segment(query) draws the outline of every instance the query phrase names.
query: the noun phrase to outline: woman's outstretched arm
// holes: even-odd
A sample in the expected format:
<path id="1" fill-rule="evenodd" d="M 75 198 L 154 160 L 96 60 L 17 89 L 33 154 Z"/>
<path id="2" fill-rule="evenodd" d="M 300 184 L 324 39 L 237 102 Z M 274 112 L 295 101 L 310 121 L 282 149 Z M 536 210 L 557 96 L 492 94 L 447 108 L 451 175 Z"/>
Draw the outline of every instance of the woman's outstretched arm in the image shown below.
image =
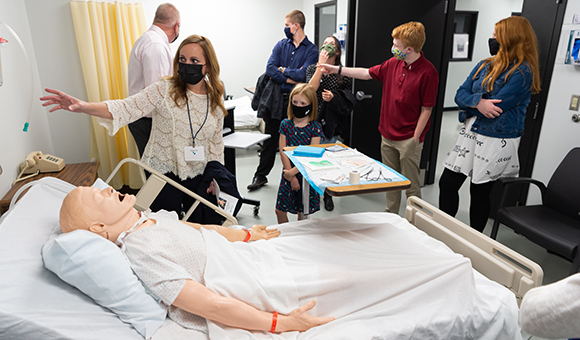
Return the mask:
<path id="1" fill-rule="evenodd" d="M 54 94 L 52 95 L 44 96 L 39 99 L 44 102 L 42 106 L 56 105 L 50 109 L 49 112 L 53 112 L 59 109 L 80 113 L 85 113 L 93 116 L 110 119 L 114 119 L 112 115 L 108 110 L 107 105 L 103 102 L 88 102 L 82 101 L 61 91 L 47 88 L 46 92 Z"/>

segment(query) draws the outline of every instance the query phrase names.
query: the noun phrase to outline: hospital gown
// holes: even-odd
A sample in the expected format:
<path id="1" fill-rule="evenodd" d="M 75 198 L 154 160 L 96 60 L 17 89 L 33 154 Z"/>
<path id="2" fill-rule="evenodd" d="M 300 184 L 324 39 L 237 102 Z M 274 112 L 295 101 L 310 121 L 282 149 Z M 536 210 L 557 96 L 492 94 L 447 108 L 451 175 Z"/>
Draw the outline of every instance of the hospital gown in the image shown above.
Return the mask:
<path id="1" fill-rule="evenodd" d="M 169 316 L 173 321 L 186 328 L 207 332 L 207 324 L 205 319 L 193 314 L 189 313 L 171 305 L 180 293 L 188 279 L 204 284 L 203 274 L 205 269 L 206 255 L 206 246 L 199 231 L 179 221 L 176 214 L 172 212 L 161 211 L 156 213 L 152 213 L 148 216 L 158 221 L 155 225 L 132 232 L 124 238 L 125 252 L 131 263 L 133 269 L 152 295 L 168 306 Z"/>

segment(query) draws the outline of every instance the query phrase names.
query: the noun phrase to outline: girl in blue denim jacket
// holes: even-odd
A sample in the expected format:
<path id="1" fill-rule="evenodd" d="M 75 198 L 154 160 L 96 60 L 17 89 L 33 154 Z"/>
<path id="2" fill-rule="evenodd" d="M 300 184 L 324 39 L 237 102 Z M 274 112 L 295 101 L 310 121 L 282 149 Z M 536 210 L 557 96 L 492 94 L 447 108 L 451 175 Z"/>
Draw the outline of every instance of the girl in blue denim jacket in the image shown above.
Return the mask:
<path id="1" fill-rule="evenodd" d="M 519 173 L 518 146 L 523 133 L 526 110 L 532 94 L 538 93 L 540 89 L 537 43 L 536 36 L 528 20 L 522 17 L 509 17 L 496 23 L 494 33 L 489 42 L 491 57 L 479 62 L 458 90 L 454 100 L 460 108 L 459 119 L 463 124 L 456 143 L 444 161 L 445 168 L 439 182 L 440 193 L 439 200 L 440 209 L 453 216 L 457 213 L 459 205 L 459 190 L 468 176 L 471 178 L 470 191 L 470 223 L 473 228 L 481 232 L 485 228 L 490 210 L 490 194 L 496 179 L 504 177 L 517 177 Z"/>

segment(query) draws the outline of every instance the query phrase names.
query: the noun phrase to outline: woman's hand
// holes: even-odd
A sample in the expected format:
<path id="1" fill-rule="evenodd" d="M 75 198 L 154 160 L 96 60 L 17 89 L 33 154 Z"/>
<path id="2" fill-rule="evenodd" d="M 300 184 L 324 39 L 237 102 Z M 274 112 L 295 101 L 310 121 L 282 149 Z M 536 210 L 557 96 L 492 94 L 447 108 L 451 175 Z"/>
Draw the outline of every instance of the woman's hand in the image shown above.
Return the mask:
<path id="1" fill-rule="evenodd" d="M 328 90 L 324 89 L 322 93 L 322 99 L 326 102 L 330 102 L 334 96 L 332 92 Z"/>
<path id="2" fill-rule="evenodd" d="M 215 195 L 215 191 L 214 182 L 212 182 L 214 181 L 210 182 L 208 189 L 206 189 L 206 193 L 209 194 Z"/>
<path id="3" fill-rule="evenodd" d="M 318 65 L 319 64 L 323 64 L 327 63 L 327 61 L 329 57 L 328 52 L 326 50 L 322 50 L 319 55 Z"/>
<path id="4" fill-rule="evenodd" d="M 264 225 L 253 225 L 250 229 L 251 236 L 250 241 L 261 240 L 261 239 L 268 240 L 279 236 L 281 233 L 278 229 L 272 228 L 274 229 L 269 229 Z"/>
<path id="5" fill-rule="evenodd" d="M 335 320 L 335 317 L 318 317 L 307 314 L 307 312 L 313 308 L 316 304 L 316 300 L 311 300 L 311 301 L 300 307 L 292 311 L 289 315 L 285 316 L 279 316 L 277 332 L 281 332 L 296 331 L 303 332 L 308 330 L 311 328 L 322 325 Z"/>
<path id="6" fill-rule="evenodd" d="M 85 112 L 83 109 L 87 103 L 79 100 L 61 91 L 46 88 L 45 91 L 55 95 L 44 96 L 39 99 L 43 101 L 42 106 L 55 105 L 54 107 L 49 110 L 49 112 L 53 112 L 59 109 L 61 109 L 73 112 Z"/>
<path id="7" fill-rule="evenodd" d="M 484 99 L 482 98 L 476 106 L 475 108 L 486 117 L 489 118 L 495 118 L 500 116 L 500 115 L 503 111 L 503 110 L 494 104 L 499 103 L 503 100 L 499 99 Z"/>
<path id="8" fill-rule="evenodd" d="M 284 178 L 288 181 L 291 181 L 295 176 L 291 169 L 283 169 L 283 174 Z"/>
<path id="9" fill-rule="evenodd" d="M 321 64 L 319 63 L 315 66 L 321 70 L 322 74 L 326 75 L 339 72 L 338 71 L 338 66 L 324 63 Z"/>
<path id="10" fill-rule="evenodd" d="M 291 187 L 293 191 L 296 191 L 300 190 L 300 184 L 297 178 L 297 177 L 294 176 L 290 182 L 291 182 Z"/>

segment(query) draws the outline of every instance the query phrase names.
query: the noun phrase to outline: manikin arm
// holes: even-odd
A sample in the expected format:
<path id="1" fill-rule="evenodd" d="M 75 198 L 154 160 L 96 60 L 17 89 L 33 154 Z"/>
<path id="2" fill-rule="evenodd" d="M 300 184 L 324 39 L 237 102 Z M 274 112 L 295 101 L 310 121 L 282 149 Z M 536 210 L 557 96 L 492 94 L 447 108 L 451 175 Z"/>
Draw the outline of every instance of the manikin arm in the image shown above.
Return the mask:
<path id="1" fill-rule="evenodd" d="M 203 227 L 208 230 L 214 230 L 231 242 L 242 241 L 246 238 L 247 234 L 244 230 L 234 229 L 221 226 L 217 225 L 205 225 L 193 223 L 182 221 L 184 223 L 198 230 Z M 249 241 L 253 241 L 263 239 L 267 240 L 279 236 L 281 232 L 277 229 L 269 229 L 264 225 L 253 225 L 250 229 L 251 237 Z"/>
<path id="2" fill-rule="evenodd" d="M 250 330 L 270 331 L 272 326 L 273 314 L 268 312 L 261 311 L 241 301 L 232 298 L 219 296 L 208 289 L 204 286 L 192 280 L 187 280 L 184 287 L 173 303 L 174 306 L 207 319 L 232 327 Z M 305 331 L 313 327 L 319 326 L 334 320 L 333 316 L 322 318 L 309 315 L 306 312 L 314 307 L 316 302 L 312 299 L 310 302 L 294 310 L 288 315 L 279 315 L 277 321 L 276 332 L 299 331 Z"/>

